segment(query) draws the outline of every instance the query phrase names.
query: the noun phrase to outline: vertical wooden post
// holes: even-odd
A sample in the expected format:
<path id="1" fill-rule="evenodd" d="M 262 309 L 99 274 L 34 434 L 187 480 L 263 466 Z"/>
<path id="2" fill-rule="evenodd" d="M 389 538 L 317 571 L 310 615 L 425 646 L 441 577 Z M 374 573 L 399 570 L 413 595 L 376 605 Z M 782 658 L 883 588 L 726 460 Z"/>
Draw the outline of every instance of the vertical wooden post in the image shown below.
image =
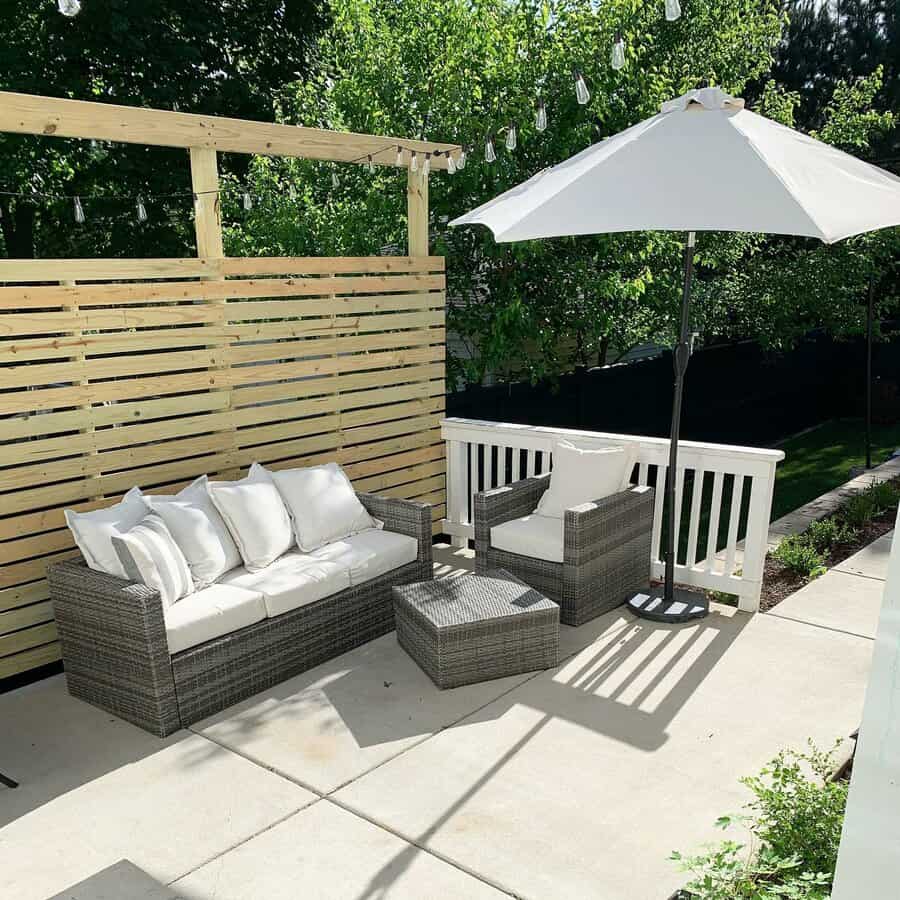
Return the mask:
<path id="1" fill-rule="evenodd" d="M 208 148 L 190 148 L 192 188 L 195 194 L 194 208 L 197 251 L 199 258 L 218 260 L 224 258 L 219 190 L 219 182 L 216 151 Z M 227 300 L 207 301 L 219 309 L 220 315 L 213 327 L 220 333 L 209 343 L 216 351 L 214 370 L 219 378 L 225 381 L 223 387 L 227 394 L 224 412 L 230 412 L 233 404 L 233 395 L 230 380 L 230 356 L 228 352 L 230 339 L 227 334 Z M 234 461 L 238 448 L 235 429 L 232 425 L 231 431 L 234 437 L 228 453 L 228 463 L 223 474 L 230 477 L 238 474 Z M 210 280 L 224 280 L 224 275 L 210 275 Z"/>
<path id="2" fill-rule="evenodd" d="M 408 175 L 407 205 L 408 211 L 408 256 L 427 256 L 429 252 L 428 227 L 428 175 L 420 168 L 416 171 L 409 170 Z"/>

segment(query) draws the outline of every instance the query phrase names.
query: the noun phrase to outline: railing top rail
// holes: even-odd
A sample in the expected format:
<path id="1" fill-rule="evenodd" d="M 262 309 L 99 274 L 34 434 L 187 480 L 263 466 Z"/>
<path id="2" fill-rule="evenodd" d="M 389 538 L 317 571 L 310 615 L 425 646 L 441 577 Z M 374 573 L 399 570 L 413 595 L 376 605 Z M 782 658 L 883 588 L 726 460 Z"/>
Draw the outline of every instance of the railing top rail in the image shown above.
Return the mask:
<path id="1" fill-rule="evenodd" d="M 512 436 L 516 434 L 543 437 L 549 440 L 560 438 L 597 440 L 602 439 L 617 442 L 636 442 L 645 447 L 655 449 L 668 448 L 669 439 L 656 437 L 530 425 L 488 421 L 456 417 L 448 417 L 442 421 L 442 436 L 446 439 L 458 439 L 462 436 L 461 432 L 468 429 Z M 695 452 L 710 456 L 718 456 L 732 458 L 738 457 L 776 464 L 786 457 L 782 450 L 683 440 L 679 444 L 679 450 L 689 453 Z"/>

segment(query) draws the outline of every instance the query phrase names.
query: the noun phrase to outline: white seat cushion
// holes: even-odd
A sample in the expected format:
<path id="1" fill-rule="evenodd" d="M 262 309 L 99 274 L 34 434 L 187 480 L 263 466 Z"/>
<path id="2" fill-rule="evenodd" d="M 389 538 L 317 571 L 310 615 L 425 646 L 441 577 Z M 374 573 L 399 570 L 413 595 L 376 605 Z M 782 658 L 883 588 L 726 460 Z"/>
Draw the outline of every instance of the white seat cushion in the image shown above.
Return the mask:
<path id="1" fill-rule="evenodd" d="M 375 529 L 370 529 L 323 546 L 308 555 L 323 560 L 328 560 L 344 567 L 349 571 L 351 584 L 357 585 L 377 577 L 403 565 L 413 562 L 418 556 L 418 543 L 415 538 L 393 532 Z"/>
<path id="2" fill-rule="evenodd" d="M 533 514 L 506 522 L 491 528 L 490 545 L 497 549 L 533 558 L 559 563 L 563 563 L 564 553 L 564 519 Z"/>
<path id="3" fill-rule="evenodd" d="M 567 441 L 561 441 L 553 447 L 553 465 L 549 487 L 542 496 L 535 511 L 539 516 L 563 518 L 565 510 L 618 493 L 628 487 L 637 456 L 637 445 L 624 445 L 586 449 L 579 448 Z"/>
<path id="4" fill-rule="evenodd" d="M 219 583 L 260 592 L 263 596 L 267 615 L 273 617 L 324 598 L 350 587 L 349 569 L 335 563 L 296 553 L 289 553 L 259 572 L 250 572 L 242 567 L 226 574 Z"/>
<path id="5" fill-rule="evenodd" d="M 266 619 L 266 609 L 262 593 L 221 584 L 214 584 L 175 603 L 164 612 L 164 617 L 170 655 L 174 654 Z"/>

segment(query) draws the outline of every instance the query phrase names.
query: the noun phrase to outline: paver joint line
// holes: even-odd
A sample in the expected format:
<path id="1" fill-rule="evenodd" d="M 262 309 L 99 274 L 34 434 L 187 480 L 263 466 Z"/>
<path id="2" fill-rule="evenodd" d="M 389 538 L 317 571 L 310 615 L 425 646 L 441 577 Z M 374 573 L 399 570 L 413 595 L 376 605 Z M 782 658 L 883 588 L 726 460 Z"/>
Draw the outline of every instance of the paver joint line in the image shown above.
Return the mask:
<path id="1" fill-rule="evenodd" d="M 764 615 L 784 621 L 789 621 L 798 624 L 813 628 L 873 642 L 874 637 L 855 632 L 837 628 L 792 617 L 772 611 L 767 611 Z"/>

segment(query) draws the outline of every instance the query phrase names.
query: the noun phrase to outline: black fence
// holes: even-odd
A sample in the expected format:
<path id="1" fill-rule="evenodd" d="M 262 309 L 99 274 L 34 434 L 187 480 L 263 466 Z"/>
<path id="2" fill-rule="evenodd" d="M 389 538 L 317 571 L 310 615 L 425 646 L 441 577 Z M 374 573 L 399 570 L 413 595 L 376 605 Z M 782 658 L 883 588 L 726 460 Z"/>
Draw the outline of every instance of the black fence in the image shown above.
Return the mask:
<path id="1" fill-rule="evenodd" d="M 789 352 L 769 354 L 751 342 L 700 350 L 693 355 L 686 377 L 682 427 L 682 438 L 727 443 L 766 446 L 801 430 L 833 418 L 865 415 L 865 344 L 864 340 L 836 341 L 824 336 L 810 336 Z M 594 369 L 564 377 L 556 384 L 516 384 L 469 388 L 447 396 L 447 415 L 487 420 L 658 436 L 669 435 L 673 375 L 670 352 L 661 357 L 603 369 Z M 892 340 L 873 345 L 873 420 L 892 423 L 900 421 L 900 333 L 894 332 Z"/>

